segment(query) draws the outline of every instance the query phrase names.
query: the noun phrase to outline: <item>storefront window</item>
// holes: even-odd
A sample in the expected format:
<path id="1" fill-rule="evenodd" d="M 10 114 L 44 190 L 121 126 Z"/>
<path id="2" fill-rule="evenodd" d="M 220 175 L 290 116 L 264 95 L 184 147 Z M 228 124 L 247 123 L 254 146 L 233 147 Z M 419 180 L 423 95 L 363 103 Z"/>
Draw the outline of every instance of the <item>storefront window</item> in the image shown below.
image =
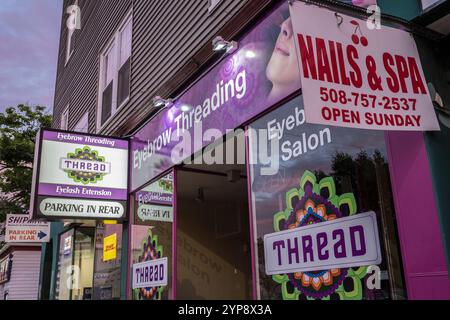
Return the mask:
<path id="1" fill-rule="evenodd" d="M 134 218 L 131 232 L 132 236 L 131 250 L 132 258 L 132 265 L 163 259 L 167 258 L 167 273 L 163 276 L 167 282 L 167 285 L 153 286 L 148 287 L 132 288 L 132 300 L 165 300 L 173 298 L 172 291 L 172 230 L 174 213 L 173 210 L 173 172 L 164 177 L 142 189 L 134 194 Z M 149 281 L 149 278 L 142 277 L 143 281 Z M 132 273 L 132 277 L 136 277 L 136 275 Z"/>
<path id="2" fill-rule="evenodd" d="M 96 230 L 95 253 L 95 263 L 93 300 L 103 300 L 120 299 L 121 254 L 122 250 L 122 224 L 111 224 L 107 222 L 105 223 L 98 223 Z"/>
<path id="3" fill-rule="evenodd" d="M 305 124 L 302 99 L 298 97 L 255 122 L 250 127 L 250 144 L 250 159 L 261 159 L 262 148 L 267 146 L 273 167 L 270 173 L 262 169 L 268 167 L 268 162 L 251 165 L 251 187 L 255 253 L 257 264 L 257 289 L 258 299 L 287 299 L 291 300 L 320 299 L 342 300 L 403 299 L 405 295 L 400 251 L 397 236 L 395 215 L 389 175 L 388 160 L 383 132 Z M 382 255 L 382 264 L 375 266 L 359 266 L 321 270 L 307 270 L 302 272 L 274 275 L 266 275 L 265 256 L 263 241 L 265 235 L 281 231 L 334 220 L 371 211 L 375 212 L 378 225 L 380 246 Z M 270 138 L 278 140 L 279 145 L 277 150 L 270 149 L 272 145 Z M 265 129 L 266 140 L 261 143 L 261 137 L 259 129 Z"/>
<path id="4" fill-rule="evenodd" d="M 73 281 L 71 277 L 73 272 L 72 264 L 73 254 L 72 255 L 74 228 L 60 235 L 59 242 L 59 251 L 57 269 L 56 281 L 55 298 L 58 300 L 71 300 L 71 290 L 73 283 Z"/>
<path id="5" fill-rule="evenodd" d="M 92 300 L 92 284 L 94 264 L 94 228 L 76 228 L 61 234 L 60 239 L 58 266 L 58 271 L 56 277 L 56 286 L 55 297 L 59 300 Z"/>

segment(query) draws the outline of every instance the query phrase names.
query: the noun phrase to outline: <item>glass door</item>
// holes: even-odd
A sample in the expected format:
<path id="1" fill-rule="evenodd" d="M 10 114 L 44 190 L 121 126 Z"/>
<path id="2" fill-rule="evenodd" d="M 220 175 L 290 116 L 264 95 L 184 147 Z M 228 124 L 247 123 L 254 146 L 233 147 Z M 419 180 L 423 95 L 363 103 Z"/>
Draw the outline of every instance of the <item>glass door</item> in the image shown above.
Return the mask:
<path id="1" fill-rule="evenodd" d="M 75 233 L 74 252 L 74 260 L 73 258 L 74 271 L 78 273 L 77 280 L 77 286 L 74 286 L 72 293 L 72 300 L 92 300 L 93 284 L 94 258 L 94 240 L 95 228 L 77 228 Z"/>
<path id="2" fill-rule="evenodd" d="M 94 238 L 95 228 L 74 228 L 60 235 L 59 242 L 59 251 L 55 291 L 55 299 L 60 300 L 88 300 L 92 299 L 92 289 L 94 261 Z"/>
<path id="3" fill-rule="evenodd" d="M 55 291 L 55 300 L 71 300 L 71 289 L 73 286 L 73 280 L 72 276 L 73 272 L 72 263 L 73 258 L 72 249 L 73 245 L 74 229 L 72 229 L 64 233 L 59 236 L 59 250 L 57 268 Z"/>

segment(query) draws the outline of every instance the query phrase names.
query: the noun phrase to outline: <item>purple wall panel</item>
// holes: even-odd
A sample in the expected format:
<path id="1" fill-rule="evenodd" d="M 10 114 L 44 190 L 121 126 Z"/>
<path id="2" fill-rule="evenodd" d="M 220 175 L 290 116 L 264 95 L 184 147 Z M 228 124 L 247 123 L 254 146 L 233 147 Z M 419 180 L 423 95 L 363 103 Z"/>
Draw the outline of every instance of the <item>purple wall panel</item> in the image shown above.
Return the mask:
<path id="1" fill-rule="evenodd" d="M 390 170 L 395 203 L 406 285 L 409 299 L 450 299 L 450 282 L 448 277 L 442 240 L 439 224 L 428 160 L 422 133 L 409 133 L 391 132 L 386 134 L 386 139 L 388 147 Z"/>

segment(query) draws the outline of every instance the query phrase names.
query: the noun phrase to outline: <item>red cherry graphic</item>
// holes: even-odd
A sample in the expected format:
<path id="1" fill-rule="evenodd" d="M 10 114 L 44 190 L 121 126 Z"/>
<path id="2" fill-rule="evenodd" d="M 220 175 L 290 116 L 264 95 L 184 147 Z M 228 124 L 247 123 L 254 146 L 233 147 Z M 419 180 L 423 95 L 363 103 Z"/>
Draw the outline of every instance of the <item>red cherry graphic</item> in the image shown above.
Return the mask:
<path id="1" fill-rule="evenodd" d="M 358 43 L 359 45 L 359 37 L 355 34 L 353 34 L 351 38 L 352 38 L 353 43 L 357 45 Z"/>
<path id="2" fill-rule="evenodd" d="M 365 47 L 368 45 L 368 41 L 366 37 L 362 36 L 360 40 L 361 40 L 361 44 Z"/>

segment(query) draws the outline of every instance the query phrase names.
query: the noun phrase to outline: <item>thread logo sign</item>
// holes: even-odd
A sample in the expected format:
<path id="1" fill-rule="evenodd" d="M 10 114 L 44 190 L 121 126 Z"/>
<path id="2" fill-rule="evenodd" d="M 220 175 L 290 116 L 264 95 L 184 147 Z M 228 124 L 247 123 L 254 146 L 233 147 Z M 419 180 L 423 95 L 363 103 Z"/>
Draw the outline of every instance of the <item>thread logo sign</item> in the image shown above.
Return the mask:
<path id="1" fill-rule="evenodd" d="M 369 212 L 318 223 L 313 223 L 300 227 L 265 235 L 264 242 L 266 275 L 287 274 L 301 272 L 313 273 L 318 270 L 331 270 L 331 277 L 335 269 L 373 265 L 378 265 L 382 262 L 376 218 L 376 213 Z M 309 201 L 307 214 L 314 217 L 314 209 Z M 326 209 L 322 204 L 316 211 Z M 327 282 L 333 280 L 327 274 Z"/>
<path id="2" fill-rule="evenodd" d="M 67 158 L 62 158 L 60 161 L 60 168 L 68 174 L 68 177 L 78 183 L 81 183 L 86 185 L 90 183 L 94 184 L 103 179 L 104 176 L 110 173 L 111 167 L 110 163 L 106 162 L 104 157 L 100 156 L 97 151 L 93 150 L 90 147 L 86 146 L 85 147 L 76 149 L 75 152 L 67 154 Z"/>

